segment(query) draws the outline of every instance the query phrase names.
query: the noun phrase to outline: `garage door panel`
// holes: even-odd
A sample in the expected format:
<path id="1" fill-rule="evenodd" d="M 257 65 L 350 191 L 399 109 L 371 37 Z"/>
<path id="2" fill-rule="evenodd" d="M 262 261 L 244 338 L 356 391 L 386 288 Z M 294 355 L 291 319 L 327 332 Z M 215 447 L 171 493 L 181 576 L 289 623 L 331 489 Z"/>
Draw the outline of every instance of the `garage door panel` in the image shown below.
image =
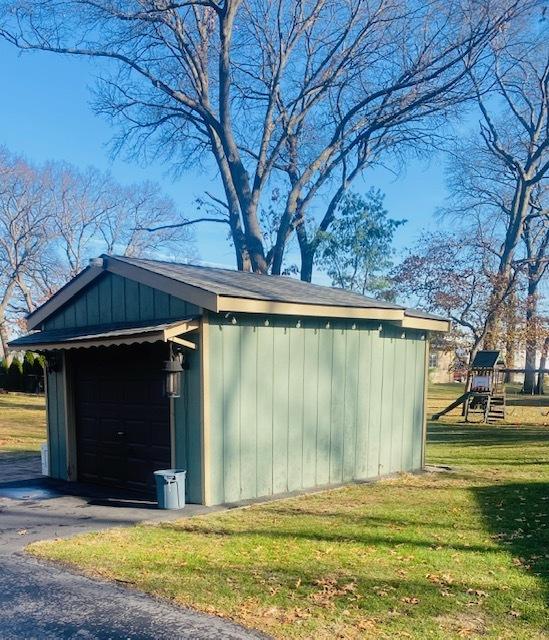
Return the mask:
<path id="1" fill-rule="evenodd" d="M 79 471 L 81 476 L 89 479 L 89 481 L 92 479 L 97 479 L 98 475 L 97 470 L 97 464 L 98 458 L 96 453 L 90 451 L 82 454 L 79 459 Z"/>
<path id="2" fill-rule="evenodd" d="M 117 404 L 119 400 L 119 393 L 118 386 L 115 378 L 103 378 L 99 381 L 98 396 L 98 400 L 102 403 L 110 403 Z"/>
<path id="3" fill-rule="evenodd" d="M 126 420 L 124 424 L 125 425 L 125 429 L 128 435 L 128 443 L 131 447 L 131 444 L 150 446 L 151 440 L 150 433 L 151 435 L 151 426 L 148 421 Z"/>
<path id="4" fill-rule="evenodd" d="M 102 348 L 76 352 L 73 362 L 77 434 L 78 472 L 81 480 L 119 487 L 150 495 L 154 490 L 153 470 L 170 467 L 170 445 L 169 404 L 163 393 L 162 361 L 166 359 L 165 344 Z M 105 375 L 105 372 L 116 372 L 116 375 Z"/>
<path id="5" fill-rule="evenodd" d="M 85 384 L 81 384 L 77 386 L 77 392 L 80 398 L 83 403 L 95 403 L 95 393 L 93 387 L 93 385 L 90 381 Z"/>
<path id="6" fill-rule="evenodd" d="M 95 439 L 96 426 L 96 422 L 94 419 L 86 417 L 81 417 L 79 424 L 79 436 L 83 439 Z"/>
<path id="7" fill-rule="evenodd" d="M 148 465 L 144 465 L 141 457 L 135 458 L 129 457 L 127 460 L 127 478 L 129 482 L 146 484 L 150 481 L 149 474 L 151 470 L 148 467 Z"/>
<path id="8" fill-rule="evenodd" d="M 97 436 L 102 442 L 111 446 L 120 447 L 124 446 L 125 434 L 126 433 L 123 424 L 118 419 L 106 418 L 100 416 L 97 421 L 99 428 Z"/>
<path id="9" fill-rule="evenodd" d="M 117 486 L 120 484 L 125 483 L 127 479 L 127 472 L 125 463 L 122 467 L 120 460 L 117 458 L 107 456 L 103 456 L 101 462 L 101 472 L 100 477 L 103 482 Z"/>

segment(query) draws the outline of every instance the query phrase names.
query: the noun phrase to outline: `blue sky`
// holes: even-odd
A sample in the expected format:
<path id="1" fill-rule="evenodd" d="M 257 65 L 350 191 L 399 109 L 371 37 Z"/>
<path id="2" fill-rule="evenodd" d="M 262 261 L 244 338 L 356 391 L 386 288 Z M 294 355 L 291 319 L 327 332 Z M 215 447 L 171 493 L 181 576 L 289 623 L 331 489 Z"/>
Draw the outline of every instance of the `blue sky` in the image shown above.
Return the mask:
<path id="1" fill-rule="evenodd" d="M 206 188 L 211 189 L 216 176 L 189 172 L 175 181 L 167 173 L 167 167 L 158 163 L 145 167 L 118 159 L 114 161 L 109 157 L 108 144 L 113 131 L 109 124 L 93 114 L 89 104 L 90 98 L 89 87 L 93 85 L 99 69 L 96 62 L 39 52 L 21 54 L 0 39 L 0 76 L 4 89 L 0 102 L 0 144 L 37 162 L 49 160 L 64 160 L 83 167 L 89 165 L 110 170 L 123 184 L 148 179 L 160 182 L 167 193 L 174 197 L 184 214 L 191 214 L 193 200 Z M 400 252 L 412 244 L 422 228 L 432 226 L 434 210 L 444 202 L 445 194 L 442 159 L 435 155 L 428 165 L 415 161 L 410 163 L 405 172 L 397 178 L 386 170 L 375 170 L 366 175 L 364 181 L 356 185 L 356 191 L 366 190 L 370 185 L 380 188 L 386 193 L 386 206 L 393 218 L 406 218 L 409 222 L 397 232 L 396 249 Z M 197 247 L 200 258 L 205 262 L 234 267 L 233 251 L 226 241 L 226 230 L 218 225 L 208 225 L 197 228 Z"/>

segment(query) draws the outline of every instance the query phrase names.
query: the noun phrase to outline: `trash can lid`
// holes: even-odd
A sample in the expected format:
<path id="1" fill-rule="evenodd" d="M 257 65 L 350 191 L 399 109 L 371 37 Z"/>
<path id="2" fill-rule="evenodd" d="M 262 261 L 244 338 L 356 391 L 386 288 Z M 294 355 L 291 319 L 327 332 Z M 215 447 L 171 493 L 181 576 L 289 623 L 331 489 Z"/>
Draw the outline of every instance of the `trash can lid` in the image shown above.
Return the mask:
<path id="1" fill-rule="evenodd" d="M 166 469 L 162 470 L 158 470 L 154 471 L 154 475 L 163 476 L 170 476 L 178 474 L 186 474 L 186 470 L 182 469 Z"/>

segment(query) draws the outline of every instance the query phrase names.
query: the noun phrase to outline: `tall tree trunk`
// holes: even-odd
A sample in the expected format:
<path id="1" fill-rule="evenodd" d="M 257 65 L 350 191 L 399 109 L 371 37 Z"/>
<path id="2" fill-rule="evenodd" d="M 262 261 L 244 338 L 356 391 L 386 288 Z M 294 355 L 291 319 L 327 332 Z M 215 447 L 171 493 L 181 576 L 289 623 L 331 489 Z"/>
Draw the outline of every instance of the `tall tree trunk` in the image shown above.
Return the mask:
<path id="1" fill-rule="evenodd" d="M 510 289 L 512 274 L 511 268 L 517 246 L 523 233 L 525 220 L 533 187 L 525 178 L 518 177 L 516 186 L 503 248 L 499 263 L 498 272 L 494 282 L 490 298 L 490 304 L 489 309 L 491 314 L 485 341 L 485 349 L 496 350 L 500 339 L 502 306 Z"/>
<path id="2" fill-rule="evenodd" d="M 540 361 L 540 370 L 538 376 L 536 387 L 536 395 L 544 395 L 544 371 L 548 365 L 549 351 L 549 334 L 545 339 L 543 344 Z"/>
<path id="3" fill-rule="evenodd" d="M 7 359 L 9 354 L 8 339 L 8 333 L 6 317 L 6 310 L 10 302 L 16 286 L 16 280 L 14 276 L 9 282 L 0 301 L 0 344 L 2 348 L 3 357 Z"/>
<path id="4" fill-rule="evenodd" d="M 8 335 L 6 323 L 5 319 L 1 317 L 0 322 L 0 345 L 2 349 L 2 357 L 7 359 L 9 353 L 8 340 Z"/>
<path id="5" fill-rule="evenodd" d="M 490 316 L 487 324 L 487 328 L 484 343 L 484 349 L 489 350 L 497 350 L 500 344 L 502 332 L 502 304 L 509 286 L 509 281 L 511 276 L 509 271 L 502 273 L 498 273 L 490 296 L 489 307 Z"/>
<path id="6" fill-rule="evenodd" d="M 526 330 L 525 353 L 525 372 L 522 393 L 527 394 L 534 394 L 536 389 L 535 371 L 536 365 L 536 357 L 538 344 L 537 325 L 537 305 L 536 284 L 529 277 L 528 288 L 528 297 L 526 303 Z"/>
<path id="7" fill-rule="evenodd" d="M 540 236 L 532 233 L 531 222 L 536 218 L 527 218 L 524 230 L 524 241 L 526 246 L 528 262 L 527 273 L 528 282 L 526 306 L 526 354 L 524 382 L 522 392 L 528 394 L 539 394 L 538 388 L 543 386 L 543 374 L 538 374 L 538 381 L 535 380 L 535 371 L 537 350 L 540 344 L 538 308 L 538 288 L 547 268 L 547 264 L 545 260 L 549 243 L 549 230 L 546 229 L 541 237 L 541 242 L 536 243 L 535 238 Z M 548 348 L 545 343 L 543 348 Z"/>
<path id="8" fill-rule="evenodd" d="M 509 295 L 505 305 L 505 352 L 506 366 L 511 369 L 515 367 L 517 344 L 517 325 L 518 321 L 517 314 L 517 302 L 516 293 L 514 292 Z M 505 382 L 513 382 L 513 373 L 507 372 L 505 376 Z"/>
<path id="9" fill-rule="evenodd" d="M 304 225 L 299 225 L 296 230 L 300 251 L 301 258 L 300 279 L 305 282 L 311 282 L 313 270 L 316 245 L 308 240 L 307 233 Z"/>

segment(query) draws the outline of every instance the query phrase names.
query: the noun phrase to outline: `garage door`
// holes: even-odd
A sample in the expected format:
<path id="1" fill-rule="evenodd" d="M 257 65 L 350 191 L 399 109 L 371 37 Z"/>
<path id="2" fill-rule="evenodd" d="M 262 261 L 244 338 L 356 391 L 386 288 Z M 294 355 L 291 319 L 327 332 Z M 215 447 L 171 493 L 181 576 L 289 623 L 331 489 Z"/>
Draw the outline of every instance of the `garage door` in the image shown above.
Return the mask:
<path id="1" fill-rule="evenodd" d="M 106 485 L 150 495 L 154 492 L 154 470 L 170 467 L 170 439 L 169 400 L 163 396 L 162 362 L 166 359 L 166 344 L 145 344 L 127 346 L 85 349 L 74 352 L 71 357 L 74 385 L 78 476 L 80 481 Z"/>

